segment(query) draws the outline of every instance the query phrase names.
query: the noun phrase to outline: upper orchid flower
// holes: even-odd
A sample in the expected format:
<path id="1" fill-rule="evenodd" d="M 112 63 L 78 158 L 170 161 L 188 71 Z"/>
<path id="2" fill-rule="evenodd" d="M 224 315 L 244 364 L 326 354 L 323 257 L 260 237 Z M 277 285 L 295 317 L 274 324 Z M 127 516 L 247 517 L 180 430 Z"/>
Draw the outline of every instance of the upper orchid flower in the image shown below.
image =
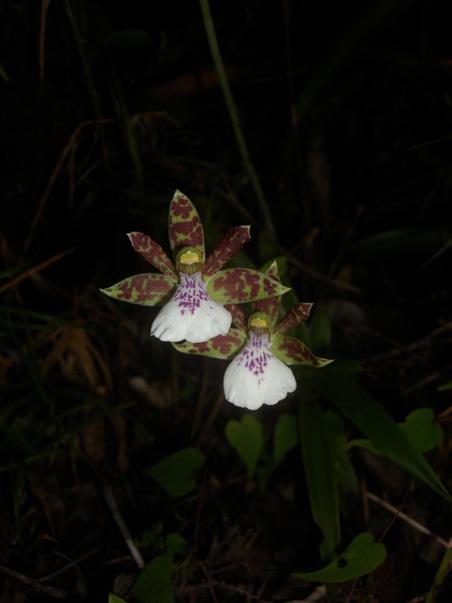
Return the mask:
<path id="1" fill-rule="evenodd" d="M 152 323 L 151 334 L 164 341 L 178 342 L 184 340 L 194 343 L 199 343 L 228 333 L 232 318 L 230 313 L 222 305 L 241 303 L 283 295 L 288 289 L 272 278 L 255 270 L 243 268 L 233 268 L 222 270 L 223 265 L 230 260 L 250 238 L 249 226 L 239 226 L 230 230 L 206 260 L 204 242 L 204 231 L 196 209 L 189 199 L 179 191 L 175 191 L 169 210 L 169 237 L 171 249 L 175 255 L 174 265 L 161 247 L 146 235 L 137 231 L 127 234 L 134 249 L 148 262 L 159 270 L 162 274 L 150 273 L 140 274 L 127 278 L 112 286 L 101 290 L 108 296 L 131 303 L 152 306 L 166 302 Z"/>
<path id="2" fill-rule="evenodd" d="M 315 356 L 301 341 L 285 334 L 290 330 L 308 318 L 312 305 L 308 303 L 300 303 L 295 306 L 277 323 L 277 319 L 280 306 L 280 297 L 256 301 L 255 311 L 246 323 L 242 310 L 236 305 L 229 306 L 235 327 L 226 335 L 220 335 L 205 343 L 195 344 L 184 343 L 174 345 L 180 352 L 210 356 L 225 359 L 235 356 L 227 368 L 224 377 L 225 399 L 238 406 L 254 410 L 265 404 L 272 405 L 285 398 L 288 393 L 295 391 L 296 383 L 292 370 L 286 365 L 308 365 L 316 367 L 325 366 L 333 361 Z M 267 275 L 279 281 L 276 261 L 268 268 Z"/>

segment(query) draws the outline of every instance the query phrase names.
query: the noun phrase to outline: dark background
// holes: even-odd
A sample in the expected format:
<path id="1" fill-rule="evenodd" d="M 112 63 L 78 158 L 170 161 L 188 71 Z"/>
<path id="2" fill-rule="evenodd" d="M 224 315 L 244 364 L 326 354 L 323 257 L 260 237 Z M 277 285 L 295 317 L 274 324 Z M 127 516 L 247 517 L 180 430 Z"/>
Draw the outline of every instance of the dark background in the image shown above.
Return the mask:
<path id="1" fill-rule="evenodd" d="M 131 249 L 124 233 L 140 229 L 168 249 L 166 227 L 168 204 L 177 187 L 193 200 L 204 222 L 208 249 L 233 225 L 251 223 L 253 239 L 239 259 L 242 265 L 259 266 L 275 256 L 285 257 L 283 279 L 304 300 L 317 302 L 328 336 L 318 338 L 316 352 L 362 362 L 360 381 L 398 421 L 416 407 L 429 406 L 441 416 L 446 435 L 442 448 L 429 459 L 447 484 L 450 391 L 437 390 L 451 379 L 451 269 L 452 53 L 447 4 L 423 1 L 333 2 L 325 1 L 211 2 L 219 45 L 251 159 L 262 186 L 271 220 L 266 220 L 237 146 L 207 41 L 201 10 L 196 2 L 19 1 L 3 0 L 0 10 L 2 197 L 0 213 L 1 295 L 0 379 L 2 394 L 0 563 L 22 575 L 4 578 L 2 602 L 51 600 L 23 576 L 37 579 L 88 553 L 88 558 L 51 581 L 72 600 L 106 601 L 113 588 L 126 597 L 136 571 L 104 497 L 110 487 L 136 540 L 155 525 L 183 534 L 195 561 L 192 574 L 176 583 L 178 600 L 284 601 L 302 597 L 314 587 L 289 582 L 293 570 L 318 565 L 319 532 L 311 519 L 298 450 L 293 452 L 264 497 L 243 477 L 243 468 L 223 437 L 225 421 L 242 413 L 227 403 L 215 406 L 225 364 L 179 356 L 147 334 L 155 311 L 107 300 L 97 290 L 147 268 Z M 395 524 L 385 539 L 391 557 L 378 577 L 343 593 L 344 601 L 406 601 L 429 590 L 439 559 L 406 526 Z M 196 442 L 208 457 L 196 498 L 170 504 L 143 472 L 166 454 Z M 410 484 L 408 477 L 356 455 L 357 472 L 398 505 Z M 444 538 L 450 537 L 450 510 L 418 486 L 410 495 L 412 512 Z M 348 517 L 344 524 L 345 543 L 364 526 L 381 535 L 392 516 L 376 508 L 371 515 Z M 297 405 L 293 398 L 258 413 L 267 428 Z M 210 593 L 212 541 L 218 567 L 237 566 L 217 579 L 227 584 Z M 147 543 L 141 552 L 149 561 L 159 546 Z M 126 577 L 123 591 L 118 585 L 118 576 Z"/>

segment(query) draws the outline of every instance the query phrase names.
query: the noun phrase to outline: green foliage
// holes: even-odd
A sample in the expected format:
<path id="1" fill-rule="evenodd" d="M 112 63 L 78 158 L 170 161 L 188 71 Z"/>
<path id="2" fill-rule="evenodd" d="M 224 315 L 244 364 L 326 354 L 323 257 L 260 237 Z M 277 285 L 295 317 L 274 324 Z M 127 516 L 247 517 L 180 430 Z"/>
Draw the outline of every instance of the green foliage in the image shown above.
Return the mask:
<path id="1" fill-rule="evenodd" d="M 341 416 L 335 410 L 330 409 L 324 412 L 324 419 L 328 430 L 330 445 L 332 449 L 339 489 L 345 493 L 350 493 L 359 494 L 359 489 L 358 480 L 348 453 L 348 444 L 343 421 Z"/>
<path id="2" fill-rule="evenodd" d="M 433 584 L 431 589 L 426 599 L 426 603 L 434 603 L 435 599 L 435 595 L 437 590 L 443 583 L 446 577 L 450 571 L 452 562 L 452 548 L 448 548 L 445 553 L 435 576 Z"/>
<path id="3" fill-rule="evenodd" d="M 118 596 L 112 593 L 109 594 L 108 603 L 126 603 L 125 600 Z"/>
<path id="4" fill-rule="evenodd" d="M 133 589 L 133 596 L 141 603 L 173 603 L 174 599 L 172 585 L 172 576 L 174 569 L 173 559 L 171 554 L 167 553 L 155 557 L 143 570 L 136 582 Z"/>
<path id="5" fill-rule="evenodd" d="M 280 464 L 290 450 L 296 445 L 298 438 L 296 420 L 294 416 L 289 414 L 281 414 L 279 417 L 275 427 L 273 441 L 273 459 L 276 464 Z"/>
<path id="6" fill-rule="evenodd" d="M 440 425 L 436 422 L 434 414 L 431 408 L 420 408 L 410 413 L 406 418 L 404 423 L 400 424 L 401 427 L 414 447 L 421 452 L 426 452 L 436 447 L 442 442 L 443 436 L 443 431 Z"/>
<path id="7" fill-rule="evenodd" d="M 364 390 L 349 379 L 337 374 L 333 371 L 329 371 L 327 379 L 325 373 L 321 379 L 315 374 L 311 374 L 312 383 L 321 394 L 336 404 L 339 408 L 370 440 L 375 447 L 383 454 L 408 471 L 415 477 L 426 484 L 446 499 L 450 501 L 450 496 L 439 478 L 422 455 L 413 445 L 406 433 L 374 399 Z"/>
<path id="8" fill-rule="evenodd" d="M 252 415 L 248 414 L 243 416 L 240 421 L 232 420 L 227 423 L 225 430 L 225 434 L 227 439 L 230 444 L 236 451 L 247 468 L 250 478 L 254 475 L 258 461 L 262 452 L 263 442 L 263 430 L 262 423 Z"/>
<path id="9" fill-rule="evenodd" d="M 201 451 L 196 448 L 188 447 L 172 454 L 164 458 L 152 466 L 147 472 L 169 495 L 176 498 L 184 495 L 193 490 L 195 486 L 195 474 L 202 466 L 204 462 L 204 456 Z"/>
<path id="10" fill-rule="evenodd" d="M 166 538 L 166 546 L 167 552 L 171 555 L 175 555 L 180 554 L 186 549 L 187 543 L 185 539 L 181 535 L 177 533 L 169 533 Z"/>
<path id="11" fill-rule="evenodd" d="M 188 543 L 179 533 L 171 533 L 166 536 L 165 545 L 165 552 L 154 557 L 145 567 L 137 579 L 132 592 L 133 596 L 142 603 L 170 603 L 174 602 L 172 579 L 175 568 L 174 557 L 184 552 Z"/>
<path id="12" fill-rule="evenodd" d="M 399 424 L 401 428 L 415 449 L 422 453 L 427 452 L 438 446 L 441 442 L 443 437 L 443 431 L 440 425 L 436 422 L 434 414 L 430 408 L 422 408 L 414 410 L 407 416 L 404 422 Z M 378 448 L 370 441 L 366 439 L 358 439 L 350 441 L 350 447 L 355 446 L 359 446 L 367 449 L 377 454 L 379 453 Z"/>
<path id="13" fill-rule="evenodd" d="M 340 542 L 339 501 L 337 487 L 337 477 L 332 442 L 325 417 L 315 397 L 304 397 L 300 403 L 299 426 L 303 462 L 308 490 L 311 510 L 314 520 L 322 531 L 324 539 L 321 545 L 321 553 L 324 558 L 332 553 Z"/>
<path id="14" fill-rule="evenodd" d="M 452 380 L 451 380 L 442 385 L 437 388 L 440 392 L 444 391 L 448 391 L 452 389 Z"/>
<path id="15" fill-rule="evenodd" d="M 338 559 L 336 559 L 322 569 L 312 572 L 296 572 L 294 576 L 305 580 L 328 583 L 337 583 L 350 581 L 370 573 L 378 567 L 384 562 L 386 555 L 386 550 L 383 544 L 374 542 L 374 538 L 372 534 L 368 533 L 361 533 L 353 539 L 351 543 Z"/>
<path id="16" fill-rule="evenodd" d="M 259 469 L 258 475 L 259 489 L 261 493 L 265 492 L 268 481 L 278 466 L 282 463 L 289 451 L 295 447 L 298 440 L 298 434 L 296 420 L 293 415 L 282 413 L 278 419 L 273 434 L 273 447 L 271 459 Z"/>

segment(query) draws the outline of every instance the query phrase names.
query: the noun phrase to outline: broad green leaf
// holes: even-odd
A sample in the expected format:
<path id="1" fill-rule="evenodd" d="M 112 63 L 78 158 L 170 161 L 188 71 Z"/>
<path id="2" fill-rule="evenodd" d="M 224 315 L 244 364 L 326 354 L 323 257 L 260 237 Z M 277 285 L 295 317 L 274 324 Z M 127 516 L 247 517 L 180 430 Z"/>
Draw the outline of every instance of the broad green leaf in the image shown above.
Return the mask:
<path id="1" fill-rule="evenodd" d="M 207 282 L 207 290 L 210 296 L 221 304 L 244 303 L 281 295 L 290 290 L 275 280 L 263 274 L 256 270 L 245 268 L 230 268 L 218 272 L 211 278 Z"/>
<path id="2" fill-rule="evenodd" d="M 311 372 L 310 378 L 313 384 L 321 394 L 336 404 L 339 408 L 371 441 L 374 446 L 383 454 L 408 471 L 418 479 L 422 481 L 446 499 L 450 501 L 450 496 L 439 478 L 419 451 L 415 449 L 406 433 L 370 395 L 358 385 L 332 371 L 323 372 L 320 379 L 318 373 Z"/>
<path id="3" fill-rule="evenodd" d="M 264 313 L 270 317 L 270 321 L 272 328 L 278 317 L 279 310 L 281 303 L 281 296 L 275 296 L 275 297 L 259 300 L 253 305 L 256 311 Z M 278 265 L 275 259 L 265 270 L 261 270 L 261 272 L 278 282 L 282 282 L 279 275 Z"/>
<path id="4" fill-rule="evenodd" d="M 164 554 L 156 557 L 146 566 L 138 577 L 132 591 L 133 596 L 141 603 L 174 603 L 172 583 L 172 574 L 174 570 L 174 566 L 171 554 Z"/>
<path id="5" fill-rule="evenodd" d="M 166 538 L 166 546 L 167 552 L 171 555 L 176 555 L 183 552 L 187 546 L 187 542 L 180 534 L 176 533 L 169 533 Z"/>
<path id="6" fill-rule="evenodd" d="M 109 594 L 108 603 L 126 603 L 126 601 L 120 597 L 112 593 Z"/>
<path id="7" fill-rule="evenodd" d="M 167 276 L 175 283 L 177 282 L 178 278 L 173 264 L 160 245 L 159 245 L 148 236 L 140 232 L 132 232 L 127 234 L 131 244 L 135 251 L 143 257 L 143 259 Z"/>
<path id="8" fill-rule="evenodd" d="M 275 355 L 287 365 L 303 365 L 321 368 L 333 362 L 333 360 L 318 357 L 311 352 L 308 347 L 299 340 L 283 334 L 277 333 L 271 337 L 271 347 Z"/>
<path id="9" fill-rule="evenodd" d="M 285 333 L 289 331 L 308 319 L 313 303 L 298 303 L 290 309 L 274 329 L 274 332 Z"/>
<path id="10" fill-rule="evenodd" d="M 229 230 L 223 238 L 222 238 L 208 258 L 204 267 L 204 274 L 206 277 L 210 277 L 221 269 L 232 257 L 236 255 L 243 245 L 250 240 L 250 226 L 239 226 Z"/>
<path id="11" fill-rule="evenodd" d="M 248 469 L 248 474 L 251 478 L 254 474 L 256 466 L 261 454 L 263 445 L 263 428 L 261 423 L 253 416 L 248 414 L 243 416 L 241 421 L 232 420 L 227 423 L 225 430 L 225 434 L 227 439 L 230 444 L 236 451 Z"/>
<path id="12" fill-rule="evenodd" d="M 368 533 L 361 533 L 355 538 L 339 558 L 335 560 L 322 569 L 312 572 L 297 572 L 293 576 L 306 580 L 327 583 L 337 583 L 350 581 L 370 573 L 382 564 L 386 557 L 386 550 L 383 544 L 375 542 L 372 534 Z"/>
<path id="13" fill-rule="evenodd" d="M 280 463 L 291 449 L 296 446 L 298 438 L 296 420 L 294 416 L 289 414 L 281 414 L 279 417 L 274 430 L 273 449 L 273 459 L 276 463 Z"/>
<path id="14" fill-rule="evenodd" d="M 172 278 L 162 274 L 144 273 L 127 278 L 107 288 L 99 290 L 104 294 L 115 299 L 135 304 L 147 306 L 153 306 L 161 304 L 167 298 L 174 288 L 175 284 Z"/>
<path id="15" fill-rule="evenodd" d="M 442 428 L 436 421 L 433 411 L 429 408 L 422 408 L 416 410 L 409 414 L 404 422 L 399 424 L 402 430 L 406 435 L 414 448 L 420 452 L 427 452 L 440 444 L 442 440 L 443 434 Z M 368 450 L 376 454 L 380 453 L 379 449 L 369 440 L 365 439 L 354 439 L 349 443 L 349 447 L 359 446 Z"/>
<path id="16" fill-rule="evenodd" d="M 204 462 L 204 456 L 201 451 L 196 448 L 187 447 L 164 458 L 149 469 L 146 473 L 153 478 L 171 497 L 181 497 L 195 488 L 195 474 L 202 466 Z"/>
<path id="17" fill-rule="evenodd" d="M 322 531 L 324 539 L 321 545 L 321 551 L 322 557 L 326 557 L 334 551 L 340 541 L 339 503 L 337 485 L 337 476 L 335 468 L 335 461 L 329 437 L 328 426 L 325 421 L 322 411 L 315 397 L 303 397 L 300 402 L 299 425 L 301 448 L 311 510 L 314 520 Z"/>
<path id="18" fill-rule="evenodd" d="M 247 336 L 245 331 L 231 327 L 227 335 L 219 335 L 205 342 L 197 343 L 184 342 L 182 343 L 173 343 L 173 347 L 178 351 L 182 353 L 198 355 L 221 359 L 226 359 L 230 358 L 242 348 L 246 340 Z"/>
<path id="19" fill-rule="evenodd" d="M 175 251 L 183 247 L 193 247 L 197 249 L 204 261 L 205 256 L 204 235 L 203 227 L 196 208 L 188 198 L 177 189 L 170 204 L 169 215 L 169 237 L 171 249 Z"/>
<path id="20" fill-rule="evenodd" d="M 441 443 L 443 436 L 443 432 L 441 426 L 436 422 L 434 413 L 431 408 L 421 408 L 413 411 L 406 417 L 405 422 L 400 424 L 401 428 L 405 433 L 414 447 L 421 452 L 426 452 L 436 447 Z"/>

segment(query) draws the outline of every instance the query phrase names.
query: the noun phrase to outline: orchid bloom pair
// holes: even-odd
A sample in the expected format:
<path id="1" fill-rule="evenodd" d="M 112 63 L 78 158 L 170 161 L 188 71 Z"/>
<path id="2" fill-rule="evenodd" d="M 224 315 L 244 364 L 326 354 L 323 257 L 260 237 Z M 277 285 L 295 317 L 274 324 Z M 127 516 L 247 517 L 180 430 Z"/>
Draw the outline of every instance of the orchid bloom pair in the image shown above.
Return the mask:
<path id="1" fill-rule="evenodd" d="M 172 343 L 179 352 L 222 358 L 235 357 L 225 372 L 224 387 L 226 399 L 236 405 L 254 410 L 265 404 L 274 404 L 296 389 L 295 378 L 288 364 L 308 364 L 312 366 L 323 366 L 332 361 L 315 357 L 301 341 L 285 335 L 287 331 L 308 318 L 311 304 L 298 304 L 275 326 L 280 305 L 281 296 L 289 290 L 280 283 L 276 262 L 265 273 L 246 268 L 221 269 L 250 238 L 249 226 L 241 226 L 230 229 L 206 260 L 203 228 L 196 209 L 189 199 L 179 191 L 175 191 L 169 210 L 169 241 L 176 260 L 174 265 L 162 248 L 145 234 L 135 231 L 128 235 L 134 249 L 149 263 L 159 270 L 161 274 L 149 273 L 135 275 L 101 291 L 110 297 L 131 303 L 149 306 L 164 304 L 151 325 L 151 335 Z M 256 311 L 246 323 L 244 315 L 238 304 L 252 302 Z"/>

